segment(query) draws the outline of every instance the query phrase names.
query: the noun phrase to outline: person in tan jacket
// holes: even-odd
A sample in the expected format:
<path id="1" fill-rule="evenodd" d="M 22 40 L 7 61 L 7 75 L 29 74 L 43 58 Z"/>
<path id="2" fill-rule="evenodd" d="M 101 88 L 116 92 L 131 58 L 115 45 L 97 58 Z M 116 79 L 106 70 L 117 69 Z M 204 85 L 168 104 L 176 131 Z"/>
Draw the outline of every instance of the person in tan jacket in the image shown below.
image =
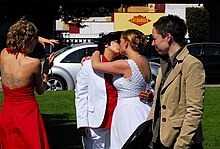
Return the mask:
<path id="1" fill-rule="evenodd" d="M 179 149 L 186 149 L 190 148 L 203 149 L 203 137 L 201 123 L 204 108 L 205 80 L 205 72 L 202 63 L 196 58 L 189 54 L 188 49 L 184 46 L 185 36 L 187 31 L 187 27 L 183 19 L 174 15 L 169 15 L 160 17 L 153 25 L 152 35 L 153 37 L 152 46 L 154 46 L 161 58 L 161 66 L 156 82 L 155 96 L 153 105 L 147 120 L 153 120 L 153 136 L 152 140 L 154 149 L 170 148 Z"/>

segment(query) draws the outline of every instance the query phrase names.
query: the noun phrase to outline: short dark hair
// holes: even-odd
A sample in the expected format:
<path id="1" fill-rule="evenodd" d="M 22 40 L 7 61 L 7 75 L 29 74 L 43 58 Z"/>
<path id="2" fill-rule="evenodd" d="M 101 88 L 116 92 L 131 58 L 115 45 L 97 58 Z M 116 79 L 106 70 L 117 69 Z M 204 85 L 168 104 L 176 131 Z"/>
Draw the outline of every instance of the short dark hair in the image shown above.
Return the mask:
<path id="1" fill-rule="evenodd" d="M 176 15 L 172 15 L 170 14 L 166 16 L 163 16 L 156 21 L 153 25 L 157 31 L 163 38 L 166 37 L 167 33 L 169 33 L 173 36 L 173 40 L 182 46 L 185 42 L 185 36 L 187 32 L 187 27 L 185 21 L 178 16 Z"/>
<path id="2" fill-rule="evenodd" d="M 118 31 L 114 32 L 111 32 L 107 34 L 101 35 L 103 36 L 99 38 L 98 43 L 98 49 L 102 55 L 104 52 L 105 46 L 106 44 L 110 44 L 110 42 L 115 40 L 119 43 L 120 43 L 120 39 L 122 32 L 123 31 Z"/>

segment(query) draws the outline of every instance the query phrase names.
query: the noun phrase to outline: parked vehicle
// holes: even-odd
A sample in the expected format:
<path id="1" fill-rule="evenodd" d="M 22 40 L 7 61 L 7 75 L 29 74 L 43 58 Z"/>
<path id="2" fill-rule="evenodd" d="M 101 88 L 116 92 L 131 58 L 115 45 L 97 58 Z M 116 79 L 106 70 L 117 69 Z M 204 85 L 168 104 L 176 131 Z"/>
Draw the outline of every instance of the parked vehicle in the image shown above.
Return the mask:
<path id="1" fill-rule="evenodd" d="M 47 90 L 57 91 L 66 90 L 74 90 L 75 88 L 76 80 L 76 76 L 79 71 L 81 67 L 81 59 L 85 56 L 91 56 L 93 52 L 97 49 L 97 44 L 91 43 L 80 43 L 82 44 L 78 44 L 71 46 L 67 46 L 55 52 L 55 56 L 54 63 L 53 67 L 50 70 L 48 76 Z M 155 79 L 157 75 L 157 70 L 160 66 L 160 64 L 154 62 L 150 62 L 151 69 L 152 73 L 152 79 L 151 83 L 152 87 L 154 87 L 155 81 Z"/>
<path id="2" fill-rule="evenodd" d="M 206 74 L 206 83 L 209 84 L 216 84 L 220 83 L 220 43 L 212 42 L 203 42 L 201 43 L 195 43 L 187 44 L 187 47 L 190 53 L 191 54 L 199 59 L 203 63 Z"/>

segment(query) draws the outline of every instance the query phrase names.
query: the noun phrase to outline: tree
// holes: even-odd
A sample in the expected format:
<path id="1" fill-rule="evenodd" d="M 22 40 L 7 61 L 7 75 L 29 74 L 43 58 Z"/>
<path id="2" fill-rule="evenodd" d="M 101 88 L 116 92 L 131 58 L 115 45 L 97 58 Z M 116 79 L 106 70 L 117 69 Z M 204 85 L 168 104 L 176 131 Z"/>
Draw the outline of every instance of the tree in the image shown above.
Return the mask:
<path id="1" fill-rule="evenodd" d="M 5 47 L 6 39 L 6 34 L 10 26 L 20 19 L 22 16 L 26 16 L 27 19 L 31 21 L 36 25 L 39 30 L 39 35 L 43 36 L 47 38 L 54 38 L 54 30 L 55 26 L 54 21 L 56 19 L 61 18 L 65 21 L 72 21 L 72 22 L 76 21 L 81 28 L 81 19 L 86 18 L 93 16 L 102 16 L 111 15 L 112 12 L 114 12 L 116 5 L 113 3 L 105 4 L 107 3 L 96 3 L 83 1 L 81 2 L 74 3 L 74 1 L 44 1 L 40 0 L 26 1 L 21 0 L 16 5 L 11 3 L 15 1 L 6 0 L 1 2 L 0 9 L 0 49 L 3 49 Z"/>
<path id="2" fill-rule="evenodd" d="M 191 7 L 186 9 L 186 21 L 188 28 L 189 37 L 191 42 L 200 42 L 207 41 L 209 38 L 209 15 L 208 11 L 204 8 L 197 8 Z"/>
<path id="3" fill-rule="evenodd" d="M 56 4 L 48 3 L 44 3 L 36 2 L 32 3 L 28 2 L 22 2 L 22 1 L 16 4 L 10 4 L 13 2 L 2 2 L 0 6 L 0 11 L 1 9 L 0 16 L 0 46 L 1 50 L 5 47 L 6 39 L 6 34 L 10 26 L 20 19 L 22 16 L 26 16 L 27 19 L 35 24 L 39 30 L 39 35 L 49 38 L 50 38 L 50 36 L 53 31 L 54 16 L 58 15 L 57 11 L 60 5 Z"/>
<path id="4" fill-rule="evenodd" d="M 65 23 L 72 22 L 70 23 L 75 22 L 80 27 L 84 27 L 81 23 L 82 19 L 86 19 L 90 17 L 98 17 L 96 16 L 102 17 L 107 16 L 111 16 L 112 14 L 115 10 L 113 6 L 109 5 L 110 6 L 94 5 L 90 5 L 89 7 L 81 6 L 77 5 L 76 7 L 71 6 L 67 3 L 60 5 L 60 7 L 58 11 L 59 13 L 57 17 L 58 18 L 62 18 L 62 19 Z"/>

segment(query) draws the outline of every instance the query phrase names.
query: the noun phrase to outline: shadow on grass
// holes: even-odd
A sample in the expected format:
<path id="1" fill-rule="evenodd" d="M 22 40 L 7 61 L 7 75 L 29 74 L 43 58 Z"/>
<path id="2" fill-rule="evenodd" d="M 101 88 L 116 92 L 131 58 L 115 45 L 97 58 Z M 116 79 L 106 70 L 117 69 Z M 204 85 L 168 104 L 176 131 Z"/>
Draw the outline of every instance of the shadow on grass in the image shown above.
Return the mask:
<path id="1" fill-rule="evenodd" d="M 82 149 L 81 139 L 77 131 L 76 123 L 71 116 L 72 115 L 66 114 L 56 114 L 58 115 L 50 114 L 42 114 L 47 133 L 49 143 L 51 147 L 51 149 Z"/>

